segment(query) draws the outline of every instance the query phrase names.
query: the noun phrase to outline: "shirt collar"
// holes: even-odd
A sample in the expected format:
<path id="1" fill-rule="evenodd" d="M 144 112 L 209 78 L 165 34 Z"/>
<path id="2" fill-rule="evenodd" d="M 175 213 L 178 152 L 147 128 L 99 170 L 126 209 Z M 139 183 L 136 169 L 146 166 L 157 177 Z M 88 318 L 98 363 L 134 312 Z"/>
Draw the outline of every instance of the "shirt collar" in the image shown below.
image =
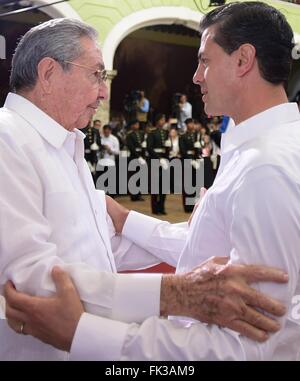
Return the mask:
<path id="1" fill-rule="evenodd" d="M 12 110 L 28 122 L 47 142 L 56 148 L 61 148 L 68 136 L 74 133 L 67 130 L 61 125 L 27 99 L 17 94 L 9 93 L 6 99 L 4 106 L 6 108 Z M 78 138 L 84 139 L 85 135 L 79 130 L 75 129 L 74 132 Z"/>
<path id="2" fill-rule="evenodd" d="M 300 115 L 298 107 L 296 103 L 285 103 L 271 108 L 254 116 L 239 124 L 229 129 L 223 136 L 222 149 L 222 153 L 228 152 L 237 148 L 248 141 L 252 140 L 273 129 L 276 126 L 296 121 L 300 121 Z"/>

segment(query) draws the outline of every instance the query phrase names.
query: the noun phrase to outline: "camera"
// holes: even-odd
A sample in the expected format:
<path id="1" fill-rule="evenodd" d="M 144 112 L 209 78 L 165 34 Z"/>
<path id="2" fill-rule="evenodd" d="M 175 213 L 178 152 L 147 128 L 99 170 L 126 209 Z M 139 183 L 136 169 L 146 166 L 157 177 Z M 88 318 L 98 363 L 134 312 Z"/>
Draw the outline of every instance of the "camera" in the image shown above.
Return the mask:
<path id="1" fill-rule="evenodd" d="M 126 111 L 131 111 L 132 109 L 137 107 L 137 102 L 139 102 L 142 96 L 141 91 L 137 90 L 133 90 L 128 94 L 126 94 L 124 101 L 124 107 Z"/>
<path id="2" fill-rule="evenodd" d="M 123 105 L 124 103 L 124 109 L 128 116 L 129 121 L 130 120 L 135 118 L 136 117 L 136 113 L 138 110 L 138 104 L 142 97 L 142 95 L 141 91 L 137 90 L 133 90 L 128 94 L 126 94 L 124 100 Z"/>

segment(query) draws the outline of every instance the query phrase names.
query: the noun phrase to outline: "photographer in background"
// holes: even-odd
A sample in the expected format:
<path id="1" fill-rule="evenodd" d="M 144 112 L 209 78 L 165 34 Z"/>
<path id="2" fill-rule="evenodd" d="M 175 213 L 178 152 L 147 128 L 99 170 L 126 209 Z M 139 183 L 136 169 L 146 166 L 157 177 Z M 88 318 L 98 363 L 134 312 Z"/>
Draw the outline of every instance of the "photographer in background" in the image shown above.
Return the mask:
<path id="1" fill-rule="evenodd" d="M 180 131 L 185 131 L 186 127 L 185 121 L 188 119 L 192 118 L 192 106 L 187 100 L 187 96 L 184 94 L 182 94 L 180 98 L 178 106 L 179 106 L 179 119 L 178 128 L 182 130 Z"/>
<path id="2" fill-rule="evenodd" d="M 136 118 L 138 121 L 142 130 L 144 130 L 148 120 L 148 114 L 150 110 L 150 104 L 149 100 L 145 97 L 145 93 L 144 91 L 140 91 L 139 94 L 138 106 L 137 110 L 137 114 Z"/>

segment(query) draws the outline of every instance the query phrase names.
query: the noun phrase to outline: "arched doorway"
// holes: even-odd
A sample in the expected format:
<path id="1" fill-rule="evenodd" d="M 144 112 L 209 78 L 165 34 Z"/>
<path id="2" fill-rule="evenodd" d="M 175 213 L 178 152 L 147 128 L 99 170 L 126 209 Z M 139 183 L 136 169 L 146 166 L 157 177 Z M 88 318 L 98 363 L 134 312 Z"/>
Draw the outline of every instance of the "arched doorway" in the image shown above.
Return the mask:
<path id="1" fill-rule="evenodd" d="M 169 6 L 161 6 L 159 7 L 153 7 L 135 12 L 125 17 L 114 26 L 105 39 L 103 46 L 103 56 L 106 67 L 108 71 L 110 80 L 113 81 L 117 73 L 114 66 L 114 61 L 117 50 L 122 41 L 135 32 L 148 27 L 161 26 L 170 26 L 174 25 L 181 26 L 197 31 L 202 14 L 187 7 Z M 109 120 L 110 108 L 110 98 L 107 102 L 103 102 L 102 108 L 97 116 L 105 123 Z M 109 82 L 109 90 L 111 84 Z"/>
<path id="2" fill-rule="evenodd" d="M 136 90 L 145 90 L 147 98 L 149 98 L 152 108 L 152 116 L 161 113 L 171 116 L 178 93 L 187 94 L 189 101 L 193 104 L 193 117 L 201 118 L 203 111 L 202 102 L 198 86 L 193 85 L 192 78 L 197 66 L 197 54 L 199 46 L 198 31 L 179 24 L 171 25 L 157 25 L 145 27 L 130 34 L 120 43 L 114 58 L 114 69 L 119 73 L 112 82 L 111 93 L 111 117 L 124 111 L 124 103 L 130 102 L 130 94 Z"/>

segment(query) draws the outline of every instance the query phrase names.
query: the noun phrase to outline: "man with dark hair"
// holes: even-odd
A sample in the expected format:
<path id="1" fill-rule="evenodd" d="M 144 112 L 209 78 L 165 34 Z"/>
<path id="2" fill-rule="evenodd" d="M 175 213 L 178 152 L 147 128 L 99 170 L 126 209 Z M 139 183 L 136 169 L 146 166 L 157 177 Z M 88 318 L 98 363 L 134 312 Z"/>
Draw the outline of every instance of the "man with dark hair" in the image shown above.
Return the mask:
<path id="1" fill-rule="evenodd" d="M 177 266 L 177 273 L 191 270 L 198 262 L 212 254 L 230 258 L 231 264 L 255 263 L 272 265 L 287 270 L 290 278 L 288 284 L 260 284 L 259 289 L 274 295 L 288 306 L 292 305 L 300 290 L 299 272 L 300 268 L 300 204 L 300 115 L 296 104 L 289 104 L 284 86 L 290 72 L 292 31 L 281 12 L 263 3 L 245 2 L 225 5 L 204 16 L 201 26 L 202 33 L 198 67 L 193 81 L 201 87 L 206 112 L 210 115 L 227 115 L 233 119 L 236 125 L 225 134 L 222 144 L 222 162 L 215 183 L 206 193 L 192 219 L 188 238 Z M 69 348 L 72 342 L 72 352 L 82 359 L 101 359 L 109 349 L 115 354 L 114 359 L 135 360 L 149 359 L 166 360 L 208 359 L 212 360 L 299 359 L 299 345 L 300 335 L 298 315 L 293 307 L 280 321 L 283 328 L 264 343 L 253 342 L 230 330 L 181 318 L 163 321 L 154 317 L 146 320 L 141 324 L 130 324 L 114 321 L 113 332 L 117 332 L 112 342 L 111 332 L 103 333 L 101 318 L 83 314 L 79 299 L 68 281 L 61 283 L 67 285 L 66 290 L 59 286 L 58 300 L 68 307 L 68 313 L 52 308 L 48 309 L 55 318 L 34 319 L 21 308 L 25 303 L 29 312 L 32 305 L 48 304 L 46 299 L 33 300 L 15 292 L 11 286 L 7 285 L 7 293 L 14 308 L 10 307 L 9 316 L 17 321 L 26 321 L 26 326 L 32 334 L 54 344 Z M 71 332 L 60 341 L 62 327 L 70 327 L 75 322 L 76 328 L 75 336 Z M 254 321 L 259 319 L 253 309 L 244 309 L 246 316 L 250 313 Z M 216 289 L 212 287 L 210 296 L 213 300 Z M 169 298 L 167 306 L 174 304 L 174 298 Z M 185 305 L 185 298 L 180 298 L 181 303 Z M 135 242 L 140 242 L 137 234 Z"/>
<path id="2" fill-rule="evenodd" d="M 103 126 L 101 139 L 102 145 L 103 154 L 104 159 L 107 159 L 110 163 L 110 165 L 114 165 L 115 161 L 115 156 L 119 154 L 119 140 L 113 135 L 112 134 L 112 128 L 110 124 L 107 124 Z"/>
<path id="3" fill-rule="evenodd" d="M 144 131 L 146 125 L 148 120 L 148 115 L 150 111 L 150 104 L 149 100 L 145 97 L 145 92 L 146 91 L 142 90 L 139 92 L 140 98 L 138 99 L 137 106 L 137 120 L 139 121 L 141 129 Z"/>
<path id="4" fill-rule="evenodd" d="M 288 80 L 290 72 L 292 60 L 291 52 L 293 48 L 293 32 L 282 13 L 262 2 L 253 2 L 250 7 L 248 2 L 228 4 L 217 8 L 204 17 L 200 24 L 200 32 L 202 33 L 209 28 L 214 28 L 215 31 L 213 39 L 229 56 L 234 52 L 237 52 L 239 48 L 245 44 L 252 45 L 255 49 L 255 56 L 261 77 L 270 83 L 275 85 L 286 84 Z"/>

